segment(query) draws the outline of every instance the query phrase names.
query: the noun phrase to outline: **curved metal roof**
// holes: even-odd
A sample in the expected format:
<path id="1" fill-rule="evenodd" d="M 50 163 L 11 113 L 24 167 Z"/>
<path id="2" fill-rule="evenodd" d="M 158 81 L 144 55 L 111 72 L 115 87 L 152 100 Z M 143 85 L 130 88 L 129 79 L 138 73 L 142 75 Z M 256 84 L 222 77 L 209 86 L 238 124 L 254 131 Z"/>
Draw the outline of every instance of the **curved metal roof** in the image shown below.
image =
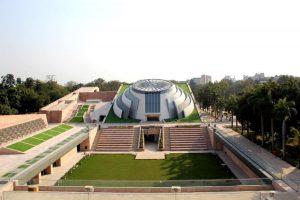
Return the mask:
<path id="1" fill-rule="evenodd" d="M 159 79 L 143 79 L 145 80 L 140 80 L 133 84 L 133 89 L 135 89 L 135 91 L 144 93 L 147 92 L 160 92 L 168 90 L 168 89 L 174 84 L 170 82 L 165 80 Z"/>

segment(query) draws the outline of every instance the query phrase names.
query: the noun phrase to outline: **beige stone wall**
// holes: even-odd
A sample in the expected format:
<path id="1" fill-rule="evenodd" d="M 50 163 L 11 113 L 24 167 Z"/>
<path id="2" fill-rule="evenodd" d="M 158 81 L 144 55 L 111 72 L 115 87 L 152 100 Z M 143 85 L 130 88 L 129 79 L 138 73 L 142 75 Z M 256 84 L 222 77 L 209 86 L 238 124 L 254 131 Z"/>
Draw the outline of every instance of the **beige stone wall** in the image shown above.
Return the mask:
<path id="1" fill-rule="evenodd" d="M 189 187 L 183 187 L 181 188 L 181 192 L 223 192 L 246 191 L 264 191 L 271 190 L 274 188 L 270 185 L 239 185 L 235 186 L 211 186 Z M 170 187 L 161 188 L 159 187 L 152 187 L 147 188 L 139 187 L 133 188 L 135 187 L 127 188 L 113 188 L 107 187 L 109 188 L 102 187 L 104 188 L 94 188 L 94 193 L 91 193 L 97 195 L 102 195 L 106 193 L 172 193 L 172 191 Z M 70 186 L 66 187 L 58 186 L 39 186 L 39 191 L 50 192 L 54 195 L 58 193 L 63 195 L 63 192 L 79 192 L 78 194 L 85 191 L 84 187 L 76 186 Z M 17 191 L 26 191 L 28 187 L 26 186 L 16 186 L 15 189 Z"/>
<path id="2" fill-rule="evenodd" d="M 117 91 L 102 91 L 98 92 L 80 92 L 79 95 L 79 100 L 84 102 L 88 100 L 89 99 L 100 99 L 105 102 L 108 101 L 113 101 L 114 98 L 117 93 Z"/>
<path id="3" fill-rule="evenodd" d="M 237 157 L 227 148 L 224 146 L 223 145 L 223 150 L 226 155 L 242 170 L 246 173 L 249 178 L 259 178 L 252 170 Z"/>
<path id="4" fill-rule="evenodd" d="M 216 148 L 216 144 L 214 143 L 216 143 L 214 134 L 213 129 L 212 127 L 208 127 L 207 125 L 207 132 L 210 139 L 211 145 L 213 150 L 214 149 Z"/>
<path id="5" fill-rule="evenodd" d="M 70 159 L 72 159 L 73 156 L 77 154 L 77 147 L 74 148 L 63 156 L 61 158 L 61 165 L 64 165 L 64 161 L 65 162 Z"/>

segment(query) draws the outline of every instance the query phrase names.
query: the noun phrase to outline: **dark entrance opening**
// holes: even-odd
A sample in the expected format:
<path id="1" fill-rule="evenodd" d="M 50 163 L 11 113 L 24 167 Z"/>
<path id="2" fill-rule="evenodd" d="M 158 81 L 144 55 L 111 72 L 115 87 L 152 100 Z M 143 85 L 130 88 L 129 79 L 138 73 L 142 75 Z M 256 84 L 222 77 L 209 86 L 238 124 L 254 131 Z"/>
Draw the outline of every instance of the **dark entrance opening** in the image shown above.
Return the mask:
<path id="1" fill-rule="evenodd" d="M 159 116 L 147 116 L 147 121 L 159 121 Z"/>
<path id="2" fill-rule="evenodd" d="M 99 122 L 103 122 L 103 121 L 106 116 L 104 115 L 100 115 L 99 118 Z"/>
<path id="3" fill-rule="evenodd" d="M 150 135 L 144 135 L 145 141 L 146 142 L 157 142 L 158 140 L 158 135 L 152 134 L 148 134 Z"/>

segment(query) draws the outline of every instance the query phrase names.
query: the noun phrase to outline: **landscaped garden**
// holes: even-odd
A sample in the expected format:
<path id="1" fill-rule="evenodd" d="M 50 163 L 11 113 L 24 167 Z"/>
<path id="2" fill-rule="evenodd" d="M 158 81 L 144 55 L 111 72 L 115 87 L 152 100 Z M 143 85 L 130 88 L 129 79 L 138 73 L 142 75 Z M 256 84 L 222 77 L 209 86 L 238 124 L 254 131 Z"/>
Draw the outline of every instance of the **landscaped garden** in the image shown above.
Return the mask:
<path id="1" fill-rule="evenodd" d="M 62 124 L 53 128 L 43 132 L 30 137 L 23 140 L 19 142 L 17 142 L 8 146 L 7 148 L 14 150 L 21 151 L 19 152 L 24 152 L 46 141 L 60 134 L 73 128 L 73 127 L 66 124 Z"/>
<path id="2" fill-rule="evenodd" d="M 74 123 L 83 123 L 84 121 L 83 117 L 84 113 L 88 111 L 89 105 L 82 105 L 79 109 L 76 114 L 69 122 Z"/>
<path id="3" fill-rule="evenodd" d="M 107 154 L 100 154 L 88 156 L 83 159 L 62 178 L 61 184 L 66 183 L 71 184 L 72 180 L 94 180 L 99 182 L 102 181 L 115 180 L 122 181 L 153 181 L 158 180 L 165 181 L 167 180 L 172 181 L 179 180 L 214 179 L 231 179 L 235 178 L 231 171 L 225 166 L 217 155 L 213 154 L 172 154 L 166 155 L 166 160 L 135 160 L 135 155 Z"/>

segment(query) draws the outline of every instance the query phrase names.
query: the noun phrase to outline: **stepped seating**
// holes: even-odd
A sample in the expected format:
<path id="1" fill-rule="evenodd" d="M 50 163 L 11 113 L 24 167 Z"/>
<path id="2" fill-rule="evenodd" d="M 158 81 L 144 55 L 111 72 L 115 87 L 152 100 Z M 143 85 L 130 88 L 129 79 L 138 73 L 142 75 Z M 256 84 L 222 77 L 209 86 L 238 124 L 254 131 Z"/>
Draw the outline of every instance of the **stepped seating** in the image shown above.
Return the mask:
<path id="1" fill-rule="evenodd" d="M 173 151 L 192 151 L 209 150 L 210 148 L 210 144 L 208 136 L 205 127 L 171 127 L 170 130 L 170 150 Z"/>
<path id="2" fill-rule="evenodd" d="M 46 128 L 47 125 L 43 119 L 36 119 L 31 121 L 30 121 L 5 128 L 0 130 L 0 145 L 3 143 L 5 143 L 15 139 L 21 138 L 36 131 L 38 131 L 44 128 Z"/>
<path id="3" fill-rule="evenodd" d="M 96 148 L 96 151 L 132 151 L 133 145 L 134 132 L 134 128 L 133 127 L 123 128 L 119 128 L 111 127 L 109 128 L 105 128 L 101 129 L 101 131 Z"/>

